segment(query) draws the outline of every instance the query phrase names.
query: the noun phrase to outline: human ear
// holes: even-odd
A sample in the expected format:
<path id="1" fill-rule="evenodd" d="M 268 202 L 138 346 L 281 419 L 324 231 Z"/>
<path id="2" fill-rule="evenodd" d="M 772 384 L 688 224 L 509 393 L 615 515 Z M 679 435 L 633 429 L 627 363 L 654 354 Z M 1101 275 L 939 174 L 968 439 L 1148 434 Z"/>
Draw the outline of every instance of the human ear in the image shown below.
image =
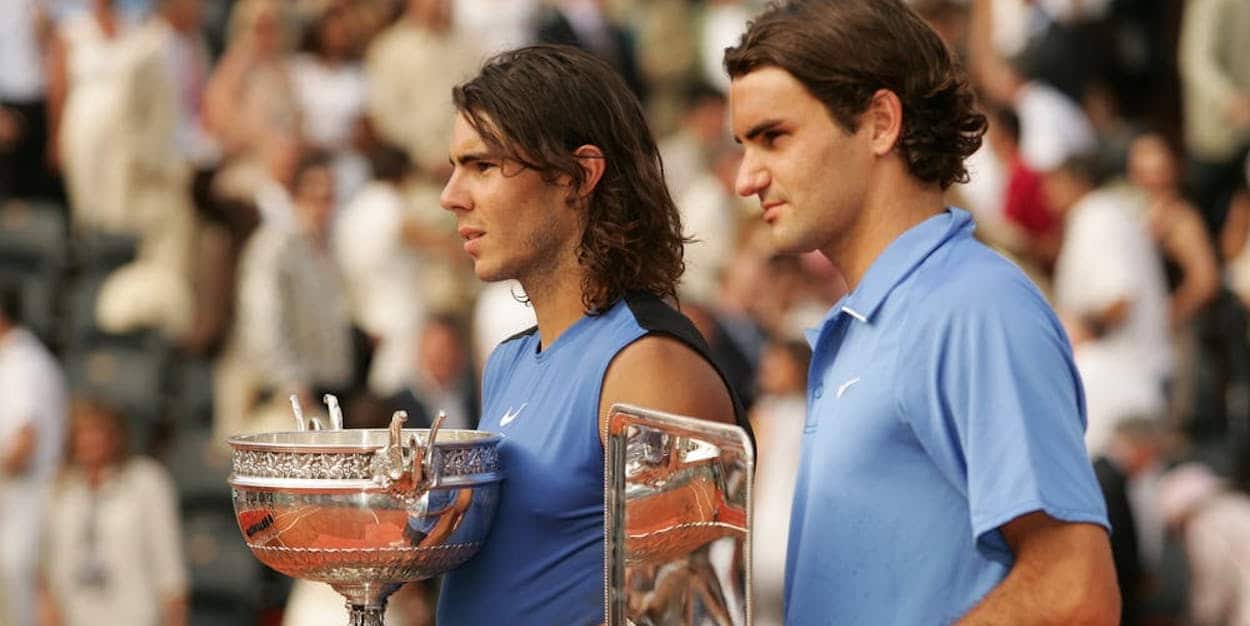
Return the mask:
<path id="1" fill-rule="evenodd" d="M 901 134 L 903 119 L 903 114 L 901 101 L 895 93 L 886 89 L 879 89 L 874 93 L 862 118 L 862 123 L 867 125 L 871 135 L 871 143 L 874 156 L 884 156 L 894 149 Z"/>
<path id="2" fill-rule="evenodd" d="M 584 175 L 582 184 L 576 195 L 580 198 L 586 198 L 590 196 L 601 179 L 606 167 L 606 159 L 601 149 L 596 146 L 588 144 L 580 146 L 573 152 L 578 159 Z"/>

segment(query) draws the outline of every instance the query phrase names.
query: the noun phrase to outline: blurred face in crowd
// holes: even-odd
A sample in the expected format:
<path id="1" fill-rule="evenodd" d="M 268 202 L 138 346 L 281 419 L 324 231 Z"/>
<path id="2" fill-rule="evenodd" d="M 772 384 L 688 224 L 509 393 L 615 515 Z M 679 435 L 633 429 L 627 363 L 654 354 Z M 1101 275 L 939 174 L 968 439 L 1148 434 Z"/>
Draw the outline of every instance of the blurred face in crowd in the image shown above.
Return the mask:
<path id="1" fill-rule="evenodd" d="M 116 457 L 118 444 L 117 435 L 111 427 L 108 418 L 88 409 L 74 418 L 72 423 L 71 442 L 71 450 L 73 462 L 86 470 L 97 470 L 110 464 Z"/>
<path id="2" fill-rule="evenodd" d="M 1176 189 L 1178 182 L 1178 172 L 1175 158 L 1169 146 L 1159 135 L 1147 134 L 1137 139 L 1130 145 L 1128 157 L 1128 171 L 1130 179 L 1134 184 L 1145 189 L 1158 192 Z"/>
<path id="3" fill-rule="evenodd" d="M 165 0 L 162 11 L 171 25 L 177 30 L 184 32 L 195 32 L 202 26 L 203 14 L 202 0 Z"/>
<path id="4" fill-rule="evenodd" d="M 707 145 L 724 137 L 726 106 L 724 101 L 716 98 L 707 97 L 698 101 L 685 117 L 684 124 Z"/>
<path id="5" fill-rule="evenodd" d="M 735 185 L 738 195 L 757 197 L 777 251 L 793 253 L 837 248 L 857 221 L 865 198 L 873 154 L 868 124 L 861 124 L 858 133 L 848 133 L 835 122 L 823 104 L 809 93 L 791 74 L 777 67 L 763 67 L 733 80 L 730 97 L 731 123 L 735 138 L 746 147 Z"/>
<path id="6" fill-rule="evenodd" d="M 450 26 L 452 17 L 451 4 L 450 0 L 408 0 L 407 7 L 408 14 L 418 23 L 436 30 L 446 29 Z"/>
<path id="7" fill-rule="evenodd" d="M 524 285 L 535 280 L 558 279 L 557 272 L 576 261 L 575 250 L 581 235 L 582 213 L 574 208 L 570 185 L 547 182 L 540 173 L 492 151 L 464 116 L 458 114 L 453 130 L 450 148 L 453 171 L 441 195 L 441 206 L 456 215 L 459 235 L 465 240 L 464 249 L 474 260 L 475 274 L 486 282 L 518 278 Z"/>
<path id="8" fill-rule="evenodd" d="M 276 5 L 267 4 L 257 12 L 251 27 L 252 43 L 255 53 L 261 56 L 273 56 L 281 50 L 282 44 L 282 36 L 280 18 Z"/>
<path id="9" fill-rule="evenodd" d="M 422 332 L 420 345 L 418 349 L 420 370 L 425 372 L 430 379 L 442 388 L 449 388 L 463 372 L 466 360 L 465 349 L 454 330 L 445 324 L 436 322 L 426 325 Z"/>
<path id="10" fill-rule="evenodd" d="M 1064 169 L 1060 168 L 1045 174 L 1043 181 L 1043 193 L 1048 204 L 1059 217 L 1065 216 L 1070 210 L 1088 191 L 1088 185 L 1082 178 Z"/>
<path id="11" fill-rule="evenodd" d="M 772 342 L 764 351 L 759 369 L 759 383 L 760 391 L 766 394 L 778 396 L 792 394 L 801 394 L 806 390 L 804 364 L 798 362 L 784 346 Z"/>
<path id="12" fill-rule="evenodd" d="M 326 9 L 326 13 L 320 23 L 317 35 L 319 47 L 318 52 L 325 57 L 333 59 L 341 59 L 350 55 L 354 45 L 351 23 L 345 7 L 335 4 Z"/>
<path id="13" fill-rule="evenodd" d="M 335 205 L 335 183 L 333 171 L 328 166 L 317 166 L 306 170 L 296 182 L 294 200 L 301 222 L 310 233 L 318 237 L 326 237 Z"/>

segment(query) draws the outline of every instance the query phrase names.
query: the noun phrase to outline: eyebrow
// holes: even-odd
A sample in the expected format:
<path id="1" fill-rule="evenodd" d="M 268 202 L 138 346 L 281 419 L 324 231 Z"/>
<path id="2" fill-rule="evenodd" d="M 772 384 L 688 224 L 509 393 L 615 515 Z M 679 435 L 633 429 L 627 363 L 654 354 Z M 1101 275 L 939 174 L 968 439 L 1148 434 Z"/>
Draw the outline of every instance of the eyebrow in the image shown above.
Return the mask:
<path id="1" fill-rule="evenodd" d="M 497 158 L 486 152 L 472 152 L 465 153 L 455 157 L 449 157 L 449 161 L 454 167 L 457 163 L 462 166 L 466 166 L 479 161 L 488 160 L 493 160 Z"/>
<path id="2" fill-rule="evenodd" d="M 765 120 L 753 126 L 745 133 L 744 137 L 746 141 L 752 141 L 760 135 L 782 124 L 782 120 L 773 118 Z M 738 143 L 742 143 L 742 139 L 735 137 L 735 139 Z"/>

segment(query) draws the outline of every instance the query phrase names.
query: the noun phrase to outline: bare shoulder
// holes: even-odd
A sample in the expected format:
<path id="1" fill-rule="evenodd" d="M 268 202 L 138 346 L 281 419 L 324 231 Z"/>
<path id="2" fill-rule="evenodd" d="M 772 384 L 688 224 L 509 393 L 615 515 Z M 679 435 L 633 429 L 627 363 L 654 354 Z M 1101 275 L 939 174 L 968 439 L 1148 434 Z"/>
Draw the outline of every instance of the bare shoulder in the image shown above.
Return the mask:
<path id="1" fill-rule="evenodd" d="M 607 414 L 613 404 L 627 403 L 668 412 L 727 423 L 734 423 L 734 408 L 728 388 L 713 366 L 690 346 L 671 336 L 657 334 L 644 337 L 626 347 L 615 358 L 606 372 L 600 399 L 601 434 L 606 426 Z"/>

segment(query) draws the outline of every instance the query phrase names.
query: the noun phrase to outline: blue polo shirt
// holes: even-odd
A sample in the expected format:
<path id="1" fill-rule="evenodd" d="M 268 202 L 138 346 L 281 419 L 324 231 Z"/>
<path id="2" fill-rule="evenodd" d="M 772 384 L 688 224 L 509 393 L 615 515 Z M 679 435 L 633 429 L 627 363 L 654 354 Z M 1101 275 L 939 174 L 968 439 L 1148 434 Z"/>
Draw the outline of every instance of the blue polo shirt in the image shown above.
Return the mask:
<path id="1" fill-rule="evenodd" d="M 1083 392 L 1064 331 L 1041 294 L 1018 268 L 975 240 L 971 215 L 953 207 L 906 231 L 880 255 L 853 291 L 835 305 L 819 329 L 808 332 L 813 349 L 806 420 L 790 530 L 786 576 L 786 625 L 934 626 L 955 623 L 1008 574 L 1014 558 L 997 527 L 1023 514 L 1041 509 L 1059 520 L 1107 525 L 1105 506 L 1084 447 L 1085 414 Z"/>

